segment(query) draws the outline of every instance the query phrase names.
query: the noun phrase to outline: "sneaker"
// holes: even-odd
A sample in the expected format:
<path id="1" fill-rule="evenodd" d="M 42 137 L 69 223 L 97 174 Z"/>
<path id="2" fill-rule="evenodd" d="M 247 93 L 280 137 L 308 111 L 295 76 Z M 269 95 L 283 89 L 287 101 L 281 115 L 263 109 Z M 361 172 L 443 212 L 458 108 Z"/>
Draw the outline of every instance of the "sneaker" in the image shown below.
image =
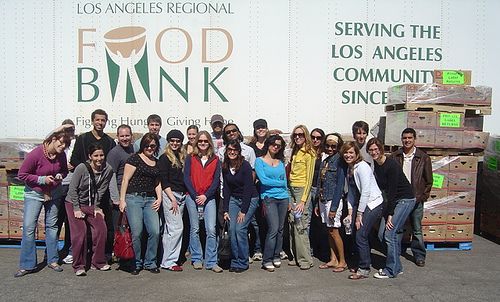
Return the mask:
<path id="1" fill-rule="evenodd" d="M 280 259 L 283 260 L 288 259 L 288 258 L 287 254 L 283 251 L 281 251 L 280 254 Z"/>
<path id="2" fill-rule="evenodd" d="M 425 265 L 425 260 L 421 259 L 417 260 L 415 261 L 417 262 L 415 262 L 418 267 L 424 267 Z"/>
<path id="3" fill-rule="evenodd" d="M 201 270 L 203 268 L 203 264 L 200 262 L 195 262 L 192 264 L 194 269 L 197 270 Z"/>
<path id="4" fill-rule="evenodd" d="M 282 263 L 280 259 L 276 260 L 273 260 L 273 264 L 275 268 L 279 268 L 280 267 Z"/>
<path id="5" fill-rule="evenodd" d="M 295 261 L 296 260 L 289 260 L 288 262 L 288 266 L 296 266 L 297 265 Z"/>
<path id="6" fill-rule="evenodd" d="M 214 265 L 211 269 L 213 272 L 218 273 L 222 273 L 223 271 L 223 269 L 216 264 L 217 265 Z"/>
<path id="7" fill-rule="evenodd" d="M 72 264 L 73 262 L 73 256 L 71 255 L 67 255 L 62 261 L 63 263 L 68 264 Z"/>
<path id="8" fill-rule="evenodd" d="M 257 252 L 253 255 L 252 259 L 255 261 L 262 261 L 262 258 L 263 256 L 261 252 Z"/>
<path id="9" fill-rule="evenodd" d="M 262 265 L 262 269 L 263 269 L 269 272 L 273 272 L 275 271 L 275 267 L 274 265 L 270 263 L 267 263 Z"/>
<path id="10" fill-rule="evenodd" d="M 99 268 L 98 269 L 98 270 L 103 271 L 109 271 L 111 268 L 112 267 L 108 264 L 104 265 L 103 267 Z"/>
<path id="11" fill-rule="evenodd" d="M 382 271 L 380 271 L 374 274 L 374 278 L 381 279 L 385 279 L 392 278 L 384 272 Z"/>
<path id="12" fill-rule="evenodd" d="M 405 272 L 401 271 L 398 273 L 398 276 L 401 275 L 405 274 L 403 273 Z M 379 273 L 383 273 L 383 269 L 379 269 L 378 271 Z"/>
<path id="13" fill-rule="evenodd" d="M 312 267 L 314 266 L 311 264 L 300 264 L 299 268 L 302 270 L 308 270 Z"/>
<path id="14" fill-rule="evenodd" d="M 254 261 L 252 257 L 249 257 L 249 264 L 252 264 Z"/>
<path id="15" fill-rule="evenodd" d="M 84 269 L 80 269 L 75 272 L 76 276 L 86 276 L 86 271 Z"/>

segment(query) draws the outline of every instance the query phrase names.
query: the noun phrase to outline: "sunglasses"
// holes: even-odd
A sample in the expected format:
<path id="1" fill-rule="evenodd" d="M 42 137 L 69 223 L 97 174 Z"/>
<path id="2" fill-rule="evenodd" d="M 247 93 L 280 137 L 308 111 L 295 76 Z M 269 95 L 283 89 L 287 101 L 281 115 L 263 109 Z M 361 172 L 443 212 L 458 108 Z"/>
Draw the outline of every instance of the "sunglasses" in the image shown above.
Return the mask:
<path id="1" fill-rule="evenodd" d="M 328 148 L 335 149 L 337 148 L 337 144 L 325 144 L 324 147 L 325 145 L 325 149 L 330 149 Z"/>
<path id="2" fill-rule="evenodd" d="M 227 148 L 227 151 L 228 153 L 233 152 L 239 152 L 239 150 L 234 148 Z"/>
<path id="3" fill-rule="evenodd" d="M 157 146 L 156 144 L 149 144 L 151 145 L 147 145 L 145 148 L 155 149 Z"/>
<path id="4" fill-rule="evenodd" d="M 230 130 L 226 130 L 225 133 L 226 135 L 230 135 L 229 134 L 239 131 L 236 129 L 228 129 Z"/>
<path id="5" fill-rule="evenodd" d="M 295 138 L 304 138 L 305 136 L 305 134 L 303 133 L 294 133 L 293 136 Z"/>
<path id="6" fill-rule="evenodd" d="M 207 140 L 200 140 L 202 139 L 198 140 L 198 143 L 204 143 L 208 144 L 210 142 Z"/>
<path id="7" fill-rule="evenodd" d="M 283 145 L 279 144 L 273 143 L 275 144 L 271 144 L 271 147 L 278 148 L 276 149 L 280 149 L 283 147 L 281 146 Z"/>
<path id="8" fill-rule="evenodd" d="M 311 139 L 314 140 L 322 140 L 322 136 L 317 136 L 311 135 Z"/>
<path id="9" fill-rule="evenodd" d="M 170 142 L 173 143 L 181 143 L 181 140 L 179 139 L 170 139 Z"/>

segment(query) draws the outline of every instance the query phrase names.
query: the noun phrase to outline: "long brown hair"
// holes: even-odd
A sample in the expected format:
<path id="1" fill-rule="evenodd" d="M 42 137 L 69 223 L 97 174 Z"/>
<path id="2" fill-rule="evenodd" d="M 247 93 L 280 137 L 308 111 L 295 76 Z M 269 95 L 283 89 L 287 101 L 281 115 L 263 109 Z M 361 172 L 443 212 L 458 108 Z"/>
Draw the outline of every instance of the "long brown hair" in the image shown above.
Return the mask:
<path id="1" fill-rule="evenodd" d="M 240 169 L 243 163 L 244 159 L 244 158 L 241 153 L 242 149 L 240 144 L 238 140 L 231 140 L 226 144 L 225 149 L 224 156 L 224 160 L 222 164 L 222 169 L 228 172 L 231 168 L 231 164 L 233 164 L 236 172 Z M 228 155 L 229 147 L 236 149 L 239 153 L 236 159 L 233 160 L 229 159 Z"/>
<path id="2" fill-rule="evenodd" d="M 292 150 L 292 157 L 297 154 L 298 150 L 304 147 L 306 153 L 310 153 L 316 156 L 316 154 L 313 148 L 311 139 L 310 134 L 306 126 L 304 125 L 298 125 L 294 127 L 290 136 L 291 140 L 290 147 Z M 294 136 L 295 131 L 300 128 L 304 133 L 305 141 L 303 145 L 304 146 L 299 146 L 295 143 Z"/>
<path id="3" fill-rule="evenodd" d="M 344 158 L 344 155 L 349 149 L 354 148 L 355 153 L 357 157 L 353 164 L 356 164 L 364 160 L 363 159 L 363 158 L 361 154 L 360 155 L 360 150 L 358 146 L 356 145 L 354 141 L 348 141 L 350 142 L 345 142 L 342 146 L 340 152 L 342 159 Z"/>

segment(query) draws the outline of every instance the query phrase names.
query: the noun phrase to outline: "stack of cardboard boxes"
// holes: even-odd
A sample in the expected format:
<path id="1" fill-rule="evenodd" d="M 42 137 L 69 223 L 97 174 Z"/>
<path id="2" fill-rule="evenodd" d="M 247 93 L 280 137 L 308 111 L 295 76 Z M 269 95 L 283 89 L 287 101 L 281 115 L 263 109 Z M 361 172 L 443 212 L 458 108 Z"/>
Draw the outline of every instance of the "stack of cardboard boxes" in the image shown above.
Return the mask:
<path id="1" fill-rule="evenodd" d="M 489 139 L 488 145 L 484 155 L 484 158 L 482 174 L 481 190 L 480 227 L 481 232 L 494 237 L 498 240 L 500 239 L 500 136 L 491 136 Z"/>
<path id="2" fill-rule="evenodd" d="M 486 147 L 489 134 L 483 131 L 484 115 L 491 114 L 491 88 L 482 86 L 470 87 L 471 71 L 449 71 L 435 70 L 433 84 L 405 84 L 389 88 L 386 112 L 385 144 L 389 146 L 401 146 L 401 131 L 409 126 L 417 131 L 416 145 L 428 153 L 431 157 L 433 165 L 433 186 L 430 198 L 424 205 L 423 231 L 425 242 L 467 242 L 472 241 L 478 167 L 478 157 Z"/>

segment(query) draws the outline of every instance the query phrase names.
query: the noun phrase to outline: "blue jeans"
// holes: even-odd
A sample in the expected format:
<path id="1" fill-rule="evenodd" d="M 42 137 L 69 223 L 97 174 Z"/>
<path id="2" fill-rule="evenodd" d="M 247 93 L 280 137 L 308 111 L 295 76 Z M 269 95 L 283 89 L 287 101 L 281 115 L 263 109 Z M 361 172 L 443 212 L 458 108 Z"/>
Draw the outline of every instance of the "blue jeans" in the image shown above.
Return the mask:
<path id="1" fill-rule="evenodd" d="M 424 242 L 423 237 L 422 229 L 423 207 L 423 203 L 418 201 L 415 205 L 410 215 L 410 220 L 412 228 L 412 234 L 411 249 L 414 257 L 416 261 L 425 260 L 426 256 L 426 251 Z"/>
<path id="2" fill-rule="evenodd" d="M 249 264 L 248 226 L 251 221 L 256 209 L 258 206 L 259 198 L 257 197 L 251 199 L 249 207 L 244 220 L 242 223 L 237 223 L 238 214 L 241 209 L 242 203 L 241 199 L 231 197 L 229 203 L 229 215 L 230 219 L 229 230 L 232 254 L 231 265 L 232 268 L 247 269 Z"/>
<path id="3" fill-rule="evenodd" d="M 369 235 L 373 227 L 381 217 L 383 208 L 382 204 L 378 205 L 378 206 L 371 210 L 367 207 L 366 207 L 362 217 L 362 225 L 360 229 L 356 231 L 356 245 L 359 255 L 359 261 L 358 265 L 360 274 L 368 275 L 370 270 L 371 262 L 371 248 L 369 244 Z"/>
<path id="4" fill-rule="evenodd" d="M 216 221 L 217 211 L 215 199 L 206 200 L 204 207 L 204 220 L 206 232 L 205 261 L 205 269 L 212 269 L 217 263 L 217 248 L 218 244 L 216 234 Z M 188 211 L 190 222 L 190 236 L 189 247 L 191 255 L 191 259 L 192 263 L 203 262 L 203 254 L 202 247 L 199 235 L 199 222 L 197 205 L 188 193 L 186 200 L 186 206 Z"/>
<path id="5" fill-rule="evenodd" d="M 392 217 L 392 223 L 394 227 L 390 230 L 385 229 L 384 240 L 387 246 L 387 252 L 386 265 L 384 269 L 385 274 L 391 277 L 396 277 L 402 270 L 402 265 L 400 260 L 401 248 L 401 242 L 403 234 L 403 228 L 406 220 L 415 206 L 415 198 L 411 199 L 401 199 L 397 201 L 397 204 Z"/>
<path id="6" fill-rule="evenodd" d="M 263 260 L 263 264 L 270 264 L 274 260 L 280 260 L 280 252 L 282 251 L 283 239 L 283 229 L 288 209 L 289 199 L 283 199 L 265 198 L 263 201 L 263 205 L 266 219 L 268 226 L 268 230 L 264 247 Z"/>
<path id="7" fill-rule="evenodd" d="M 135 254 L 135 268 L 140 269 L 144 268 L 149 269 L 157 268 L 157 254 L 159 239 L 159 217 L 158 212 L 153 209 L 152 205 L 156 198 L 154 197 L 148 197 L 139 193 L 134 193 L 132 194 L 126 194 L 127 216 L 131 231 L 134 252 Z M 144 261 L 141 257 L 141 237 L 142 239 L 143 226 L 145 226 L 148 234 L 146 251 Z"/>
<path id="8" fill-rule="evenodd" d="M 26 186 L 24 200 L 23 234 L 22 237 L 20 259 L 20 269 L 27 270 L 32 270 L 36 268 L 37 262 L 37 258 L 35 236 L 35 232 L 37 225 L 37 221 L 43 206 L 45 210 L 45 221 L 47 261 L 48 264 L 57 263 L 59 258 L 57 245 L 58 243 L 57 237 L 58 225 L 57 227 L 58 212 L 61 205 L 61 201 L 59 197 L 48 201 L 44 201 L 44 196 Z"/>

